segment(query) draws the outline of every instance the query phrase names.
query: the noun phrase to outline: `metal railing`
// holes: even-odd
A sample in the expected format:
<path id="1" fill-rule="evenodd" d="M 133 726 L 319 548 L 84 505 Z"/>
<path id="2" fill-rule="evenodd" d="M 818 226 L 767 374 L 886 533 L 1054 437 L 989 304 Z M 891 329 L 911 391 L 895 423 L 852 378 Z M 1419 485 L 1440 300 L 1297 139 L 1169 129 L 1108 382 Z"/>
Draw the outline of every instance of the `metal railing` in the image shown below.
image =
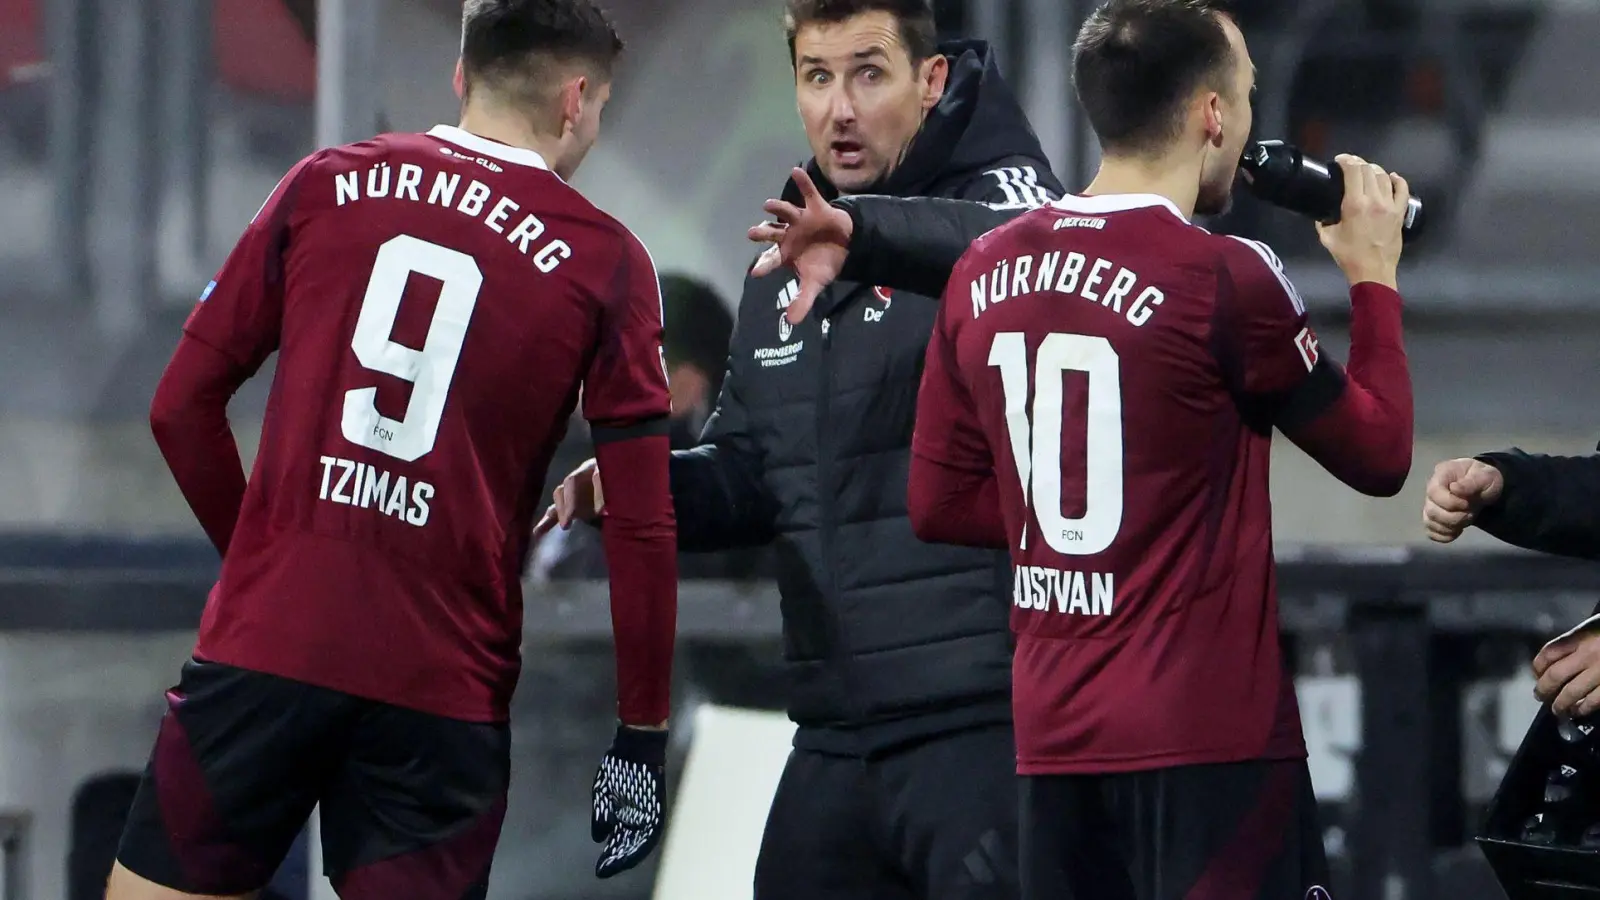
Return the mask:
<path id="1" fill-rule="evenodd" d="M 1394 548 L 1330 551 L 1312 548 L 1279 553 L 1281 623 L 1303 676 L 1312 654 L 1339 658 L 1335 681 L 1357 684 L 1358 702 L 1343 714 L 1358 719 L 1354 743 L 1334 748 L 1350 774 L 1348 790 L 1327 800 L 1330 848 L 1337 844 L 1338 885 L 1351 897 L 1444 898 L 1433 886 L 1442 854 L 1477 857 L 1462 843 L 1474 830 L 1482 796 L 1464 796 L 1469 767 L 1478 783 L 1497 780 L 1483 759 L 1466 762 L 1467 732 L 1483 727 L 1462 710 L 1472 682 L 1485 674 L 1462 663 L 1465 647 L 1486 637 L 1507 645 L 1521 668 L 1538 643 L 1586 617 L 1600 597 L 1600 566 L 1528 555 L 1421 554 Z M 120 567 L 18 565 L 0 552 L 0 632 L 119 633 L 135 641 L 139 632 L 180 632 L 194 629 L 215 571 L 192 564 L 164 570 L 150 560 Z M 776 589 L 768 582 L 684 582 L 680 592 L 680 652 L 692 660 L 697 647 L 758 646 L 770 654 L 780 627 Z M 534 658 L 562 658 L 562 647 L 602 647 L 610 638 L 608 587 L 601 581 L 527 585 L 526 642 Z M 716 702 L 720 681 L 738 677 L 702 663 L 688 667 L 698 685 L 688 694 Z M 1308 743 L 1314 727 L 1306 708 Z M 604 653 L 590 656 L 604 669 Z"/>

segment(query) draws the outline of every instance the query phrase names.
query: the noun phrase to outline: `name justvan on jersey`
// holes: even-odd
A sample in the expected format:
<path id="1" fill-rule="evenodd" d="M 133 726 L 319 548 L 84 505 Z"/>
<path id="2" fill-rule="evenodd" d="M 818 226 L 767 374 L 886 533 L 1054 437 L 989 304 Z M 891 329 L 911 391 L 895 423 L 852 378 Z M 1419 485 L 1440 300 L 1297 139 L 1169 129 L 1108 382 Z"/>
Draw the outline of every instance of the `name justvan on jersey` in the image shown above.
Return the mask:
<path id="1" fill-rule="evenodd" d="M 1091 616 L 1111 616 L 1114 604 L 1114 577 L 1112 573 L 1089 573 L 1026 565 L 1014 568 L 1013 605 L 1022 609 Z"/>

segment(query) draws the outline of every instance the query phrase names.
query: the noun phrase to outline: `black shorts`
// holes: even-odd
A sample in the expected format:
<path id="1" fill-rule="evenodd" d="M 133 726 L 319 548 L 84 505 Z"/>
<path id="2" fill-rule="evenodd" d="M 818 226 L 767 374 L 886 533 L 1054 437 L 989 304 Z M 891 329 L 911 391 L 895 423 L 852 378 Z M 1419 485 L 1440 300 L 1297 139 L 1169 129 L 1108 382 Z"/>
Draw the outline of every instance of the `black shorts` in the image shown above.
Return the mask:
<path id="1" fill-rule="evenodd" d="M 503 724 L 470 723 L 417 712 L 262 673 L 193 660 L 185 665 L 179 685 L 167 693 L 168 708 L 121 840 L 117 861 L 142 878 L 186 893 L 220 895 L 248 893 L 265 886 L 319 803 L 324 869 L 342 898 L 457 900 L 485 897 L 490 864 L 504 817 L 509 771 L 509 729 Z"/>
<path id="2" fill-rule="evenodd" d="M 1021 858 L 1023 900 L 1327 900 L 1327 863 L 1307 763 L 1301 759 L 1177 767 L 1125 774 L 1023 777 L 1022 781 Z"/>
<path id="3" fill-rule="evenodd" d="M 1014 900 L 1017 894 L 1016 843 L 1017 805 L 1014 743 L 1010 723 L 946 734 L 877 758 L 846 757 L 799 749 L 791 753 L 769 812 L 756 867 L 753 900 Z"/>

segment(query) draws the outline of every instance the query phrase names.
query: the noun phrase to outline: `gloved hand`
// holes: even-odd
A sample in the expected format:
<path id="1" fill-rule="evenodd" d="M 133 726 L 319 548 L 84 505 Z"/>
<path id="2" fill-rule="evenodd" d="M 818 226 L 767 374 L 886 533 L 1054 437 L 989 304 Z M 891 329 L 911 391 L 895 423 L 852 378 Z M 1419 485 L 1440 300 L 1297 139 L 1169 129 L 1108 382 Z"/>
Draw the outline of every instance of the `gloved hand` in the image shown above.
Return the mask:
<path id="1" fill-rule="evenodd" d="M 611 747 L 601 761 L 593 784 L 591 837 L 603 847 L 595 868 L 597 877 L 607 878 L 632 868 L 645 859 L 657 847 L 664 827 L 665 776 L 664 767 L 668 732 L 619 726 Z"/>

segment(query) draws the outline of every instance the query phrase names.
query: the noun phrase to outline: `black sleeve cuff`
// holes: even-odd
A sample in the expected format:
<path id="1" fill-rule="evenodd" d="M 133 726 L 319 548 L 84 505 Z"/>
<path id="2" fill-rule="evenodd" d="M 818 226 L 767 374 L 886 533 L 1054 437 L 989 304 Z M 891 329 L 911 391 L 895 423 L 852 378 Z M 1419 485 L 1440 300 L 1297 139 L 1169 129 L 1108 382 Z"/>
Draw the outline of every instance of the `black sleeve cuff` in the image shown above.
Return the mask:
<path id="1" fill-rule="evenodd" d="M 668 436 L 670 432 L 670 417 L 664 416 L 624 426 L 598 426 L 591 424 L 591 437 L 595 445 L 646 437 Z"/>
<path id="2" fill-rule="evenodd" d="M 1287 434 L 1312 423 L 1338 402 L 1346 387 L 1347 377 L 1341 369 L 1325 357 L 1319 360 L 1304 380 L 1286 395 L 1281 395 L 1272 417 L 1272 424 Z"/>
<path id="3" fill-rule="evenodd" d="M 669 733 L 665 730 L 652 730 L 619 725 L 612 746 L 612 754 L 618 758 L 646 765 L 664 766 Z"/>

